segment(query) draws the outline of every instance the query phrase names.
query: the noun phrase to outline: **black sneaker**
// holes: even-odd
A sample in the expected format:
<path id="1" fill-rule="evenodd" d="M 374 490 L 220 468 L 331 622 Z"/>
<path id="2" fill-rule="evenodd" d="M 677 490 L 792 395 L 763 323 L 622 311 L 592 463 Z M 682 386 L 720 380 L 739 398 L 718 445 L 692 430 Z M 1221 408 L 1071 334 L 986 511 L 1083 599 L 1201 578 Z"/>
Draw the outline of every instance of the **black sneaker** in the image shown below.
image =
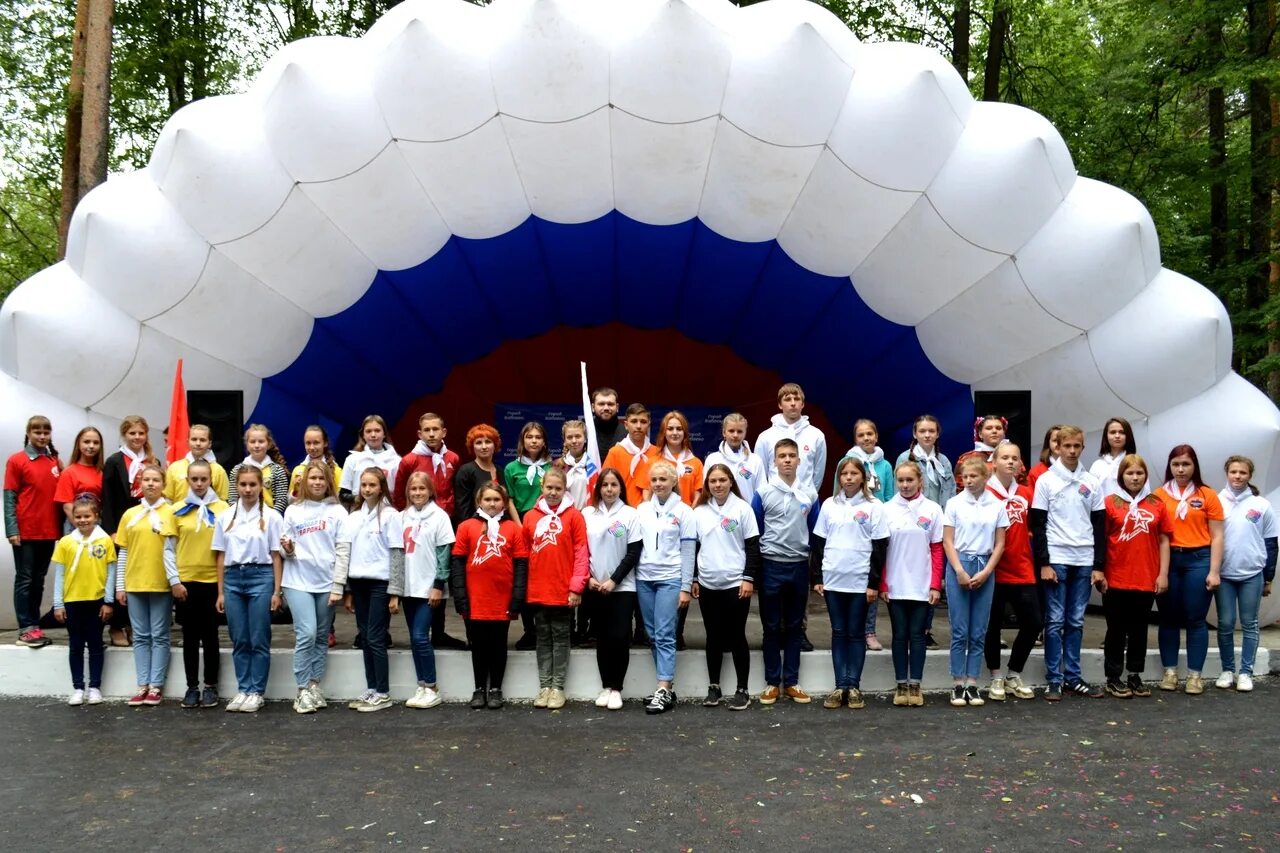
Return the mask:
<path id="1" fill-rule="evenodd" d="M 444 649 L 465 650 L 468 646 L 466 642 L 447 634 L 443 634 L 438 638 L 432 637 L 432 644 L 435 649 Z"/>
<path id="2" fill-rule="evenodd" d="M 363 641 L 363 637 L 361 634 L 357 634 L 352 641 L 351 648 L 356 649 L 362 649 L 364 644 Z"/>
<path id="3" fill-rule="evenodd" d="M 216 689 L 211 686 L 205 686 L 201 693 L 201 699 L 200 703 L 202 708 L 213 708 L 219 706 L 219 700 Z"/>
<path id="4" fill-rule="evenodd" d="M 1078 696 L 1086 698 L 1102 698 L 1105 694 L 1104 690 L 1098 686 L 1081 680 L 1072 682 L 1066 685 L 1066 690 Z"/>
<path id="5" fill-rule="evenodd" d="M 1106 680 L 1105 689 L 1106 693 L 1114 697 L 1127 699 L 1132 698 L 1133 694 L 1128 685 L 1116 678 Z"/>
<path id="6" fill-rule="evenodd" d="M 676 639 L 676 647 L 677 651 L 684 651 L 687 649 L 687 645 L 683 636 L 684 635 L 678 635 Z"/>
<path id="7" fill-rule="evenodd" d="M 807 636 L 808 635 L 803 633 L 801 643 L 801 652 L 812 652 L 816 649 Z"/>
<path id="8" fill-rule="evenodd" d="M 967 685 L 964 690 L 964 695 L 966 702 L 969 706 L 983 706 L 985 702 L 980 693 L 976 685 Z"/>
<path id="9" fill-rule="evenodd" d="M 1139 673 L 1131 673 L 1127 682 L 1128 687 L 1134 697 L 1145 698 L 1149 697 L 1153 694 L 1150 689 L 1144 682 Z"/>
<path id="10" fill-rule="evenodd" d="M 750 696 L 745 689 L 739 689 L 725 702 L 730 711 L 738 711 L 745 710 L 750 706 L 751 702 Z"/>
<path id="11" fill-rule="evenodd" d="M 954 684 L 950 700 L 950 705 L 958 707 L 962 707 L 967 705 L 967 701 L 964 686 Z"/>
<path id="12" fill-rule="evenodd" d="M 674 708 L 676 698 L 674 693 L 670 690 L 665 688 L 658 688 L 649 700 L 645 707 L 645 713 L 652 715 L 661 714 Z"/>
<path id="13" fill-rule="evenodd" d="M 487 698 L 485 689 L 476 689 L 469 703 L 469 707 L 474 710 L 484 709 L 487 705 Z"/>
<path id="14" fill-rule="evenodd" d="M 1058 702 L 1062 700 L 1063 688 L 1061 683 L 1050 682 L 1044 695 L 1045 701 Z"/>
<path id="15" fill-rule="evenodd" d="M 722 692 L 719 686 L 714 684 L 709 686 L 707 695 L 702 704 L 705 707 L 716 707 L 722 702 L 723 696 Z"/>
<path id="16" fill-rule="evenodd" d="M 515 645 L 515 649 L 521 651 L 530 651 L 536 649 L 536 636 L 532 634 L 523 634 L 517 641 Z"/>
<path id="17" fill-rule="evenodd" d="M 633 634 L 632 641 L 632 645 L 639 647 L 646 647 L 650 646 L 650 641 L 646 633 L 642 631 L 637 631 Z"/>
<path id="18" fill-rule="evenodd" d="M 394 641 L 391 635 L 388 633 L 385 644 L 385 648 L 390 649 L 395 647 Z"/>
<path id="19" fill-rule="evenodd" d="M 925 641 L 926 650 L 938 650 L 940 647 L 930 630 L 924 633 Z"/>
<path id="20" fill-rule="evenodd" d="M 488 691 L 487 702 L 487 708 L 491 710 L 497 710 L 503 708 L 505 703 L 501 689 L 492 688 Z"/>
<path id="21" fill-rule="evenodd" d="M 200 690 L 195 687 L 189 687 L 186 691 L 179 707 L 185 709 L 195 709 L 199 707 L 200 701 Z"/>

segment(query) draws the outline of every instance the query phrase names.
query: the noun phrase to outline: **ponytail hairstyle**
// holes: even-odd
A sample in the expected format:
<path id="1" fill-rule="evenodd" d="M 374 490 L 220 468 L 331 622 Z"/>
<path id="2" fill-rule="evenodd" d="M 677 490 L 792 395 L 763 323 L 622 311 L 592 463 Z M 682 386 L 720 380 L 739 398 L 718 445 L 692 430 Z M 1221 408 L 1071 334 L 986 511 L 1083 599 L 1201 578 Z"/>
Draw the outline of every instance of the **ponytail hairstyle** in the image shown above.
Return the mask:
<path id="1" fill-rule="evenodd" d="M 860 458 L 852 456 L 847 456 L 841 460 L 836 472 L 837 493 L 843 493 L 843 487 L 839 485 L 839 479 L 845 468 L 851 466 L 855 468 L 862 476 L 861 492 L 864 498 L 869 501 L 874 497 L 870 490 L 868 479 L 866 472 L 866 467 Z"/>
<path id="2" fill-rule="evenodd" d="M 381 513 L 384 507 L 391 507 L 389 494 L 390 490 L 385 473 L 379 467 L 371 466 L 364 469 L 359 476 L 362 481 L 364 476 L 372 476 L 376 478 L 379 489 L 379 493 L 377 501 L 376 518 L 378 525 L 379 533 L 381 529 Z M 367 505 L 367 500 L 361 494 L 359 498 L 362 508 Z"/>
<path id="3" fill-rule="evenodd" d="M 189 464 L 187 468 L 188 479 L 192 470 L 193 469 L 202 467 L 209 470 L 210 476 L 212 476 L 212 466 L 205 459 L 196 459 Z"/>
<path id="4" fill-rule="evenodd" d="M 651 480 L 654 473 L 665 472 L 672 478 L 673 482 L 672 493 L 680 499 L 683 499 L 680 489 L 679 477 L 674 466 L 668 462 L 661 459 L 652 463 L 649 468 L 649 475 Z"/>
<path id="5" fill-rule="evenodd" d="M 1228 472 L 1230 468 L 1233 464 L 1240 464 L 1246 466 L 1249 472 L 1250 480 L 1247 485 L 1254 496 L 1260 495 L 1259 489 L 1252 483 L 1252 477 L 1255 472 L 1255 464 L 1251 458 L 1241 455 L 1232 455 L 1227 458 L 1224 464 L 1224 473 Z"/>
<path id="6" fill-rule="evenodd" d="M 32 429 L 47 429 L 51 432 L 50 441 L 48 446 L 49 454 L 52 458 L 57 459 L 58 455 L 52 441 L 52 427 L 51 422 L 46 416 L 40 415 L 33 415 L 28 420 L 22 441 L 24 448 L 29 442 L 29 436 Z M 101 461 L 99 461 L 98 468 L 101 469 Z M 101 460 L 101 452 L 98 459 Z"/>
<path id="7" fill-rule="evenodd" d="M 259 525 L 260 531 L 265 531 L 265 485 L 261 469 L 253 465 L 241 465 L 236 477 L 236 486 L 238 492 L 241 480 L 247 475 L 258 478 L 260 488 L 258 501 L 259 519 Z M 227 528 L 227 533 L 234 527 L 241 500 L 238 495 L 230 522 Z"/>
<path id="8" fill-rule="evenodd" d="M 1008 423 L 1007 418 L 997 415 L 987 415 L 974 418 L 973 439 L 975 443 L 984 443 L 982 437 L 982 428 L 989 422 L 998 422 L 1002 425 L 1002 429 L 1006 439 L 1008 434 Z"/>
<path id="9" fill-rule="evenodd" d="M 268 443 L 266 454 L 267 458 L 284 469 L 286 469 L 286 460 L 276 444 L 273 435 L 268 427 L 262 424 L 255 423 L 249 425 L 244 434 L 244 439 L 247 443 L 250 434 L 256 431 L 261 432 L 265 435 Z"/>
<path id="10" fill-rule="evenodd" d="M 377 423 L 382 429 L 384 434 L 383 443 L 386 447 L 389 443 L 389 432 L 386 421 L 381 415 L 376 414 L 372 414 L 365 417 L 361 423 L 359 432 L 355 446 L 355 451 L 362 451 L 366 449 L 366 443 L 364 437 L 364 429 L 371 423 Z"/>
<path id="11" fill-rule="evenodd" d="M 91 432 L 98 435 L 100 445 L 98 453 L 94 463 L 95 470 L 101 471 L 103 467 L 104 455 L 104 445 L 101 433 L 98 429 L 92 426 L 85 426 L 76 435 L 73 448 L 70 459 L 70 464 L 84 464 L 80 449 L 80 441 L 86 434 Z M 30 429 L 30 423 L 27 428 Z M 52 443 L 50 446 L 52 452 Z"/>
<path id="12" fill-rule="evenodd" d="M 408 489 L 416 483 L 424 484 L 428 491 L 428 503 L 437 501 L 437 493 L 434 481 L 431 475 L 424 471 L 415 471 L 409 475 L 406 481 L 405 492 L 406 501 L 408 501 Z"/>
<path id="13" fill-rule="evenodd" d="M 937 430 L 937 439 L 941 439 L 942 431 L 940 422 L 938 418 L 931 414 L 926 413 L 919 416 L 914 420 L 912 430 L 912 437 L 909 444 L 908 450 L 908 454 L 913 454 L 918 442 L 915 436 L 916 428 L 923 422 L 932 422 L 935 426 Z M 935 439 L 935 453 L 936 451 L 936 441 Z"/>
<path id="14" fill-rule="evenodd" d="M 94 512 L 95 516 L 100 517 L 101 511 L 99 498 L 88 492 L 84 492 L 76 495 L 72 502 L 72 515 L 77 507 L 88 507 Z"/>
<path id="15" fill-rule="evenodd" d="M 326 430 L 323 426 L 316 424 L 308 425 L 304 430 L 304 442 L 306 433 L 311 432 L 318 432 L 323 442 L 323 447 L 322 458 L 331 468 L 336 467 L 336 460 L 332 451 L 329 437 Z M 270 445 L 274 446 L 273 440 Z"/>
<path id="16" fill-rule="evenodd" d="M 149 425 L 145 418 L 139 415 L 130 415 L 123 418 L 119 429 L 119 433 L 122 441 L 130 428 L 140 425 L 147 434 L 143 449 L 143 457 L 146 462 L 150 463 L 154 463 L 158 462 L 154 455 L 153 449 L 149 437 Z"/>

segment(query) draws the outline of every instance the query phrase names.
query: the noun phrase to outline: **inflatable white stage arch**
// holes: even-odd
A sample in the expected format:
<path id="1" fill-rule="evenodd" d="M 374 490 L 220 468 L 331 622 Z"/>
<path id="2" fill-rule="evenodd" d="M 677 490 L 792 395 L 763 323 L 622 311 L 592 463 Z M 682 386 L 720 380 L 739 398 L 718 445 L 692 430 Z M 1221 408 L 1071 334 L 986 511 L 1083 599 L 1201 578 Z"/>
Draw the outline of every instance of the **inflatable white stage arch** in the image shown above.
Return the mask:
<path id="1" fill-rule="evenodd" d="M 458 0 L 407 0 L 359 39 L 313 38 L 284 47 L 245 94 L 196 101 L 168 121 L 146 169 L 113 177 L 87 197 L 74 214 L 66 259 L 21 284 L 0 310 L 0 434 L 15 447 L 29 413 L 51 416 L 64 453 L 81 424 L 97 424 L 112 443 L 120 417 L 137 412 L 164 423 L 175 359 L 184 358 L 187 388 L 242 388 L 251 416 L 290 436 L 318 417 L 344 423 L 439 388 L 452 367 L 562 323 L 585 328 L 619 321 L 727 345 L 745 360 L 799 379 L 835 422 L 850 427 L 854 395 L 866 394 L 901 421 L 926 408 L 966 422 L 974 390 L 1030 389 L 1038 434 L 1051 420 L 1075 420 L 1091 431 L 1090 448 L 1108 415 L 1130 418 L 1140 446 L 1159 462 L 1174 443 L 1192 442 L 1215 481 L 1228 453 L 1249 453 L 1259 464 L 1258 483 L 1276 489 L 1280 416 L 1267 398 L 1231 370 L 1231 327 L 1221 303 L 1199 284 L 1161 267 L 1157 235 L 1145 207 L 1119 189 L 1078 176 L 1063 140 L 1045 118 L 1016 106 L 975 102 L 956 72 L 935 51 L 907 44 L 863 44 L 825 10 L 803 0 L 779 0 L 739 9 L 722 0 L 502 0 L 482 9 Z M 396 363 L 408 372 L 367 355 L 372 340 Z M 0 586 L 9 587 L 13 561 L 0 557 Z M 653 294 L 675 294 L 670 311 Z"/>

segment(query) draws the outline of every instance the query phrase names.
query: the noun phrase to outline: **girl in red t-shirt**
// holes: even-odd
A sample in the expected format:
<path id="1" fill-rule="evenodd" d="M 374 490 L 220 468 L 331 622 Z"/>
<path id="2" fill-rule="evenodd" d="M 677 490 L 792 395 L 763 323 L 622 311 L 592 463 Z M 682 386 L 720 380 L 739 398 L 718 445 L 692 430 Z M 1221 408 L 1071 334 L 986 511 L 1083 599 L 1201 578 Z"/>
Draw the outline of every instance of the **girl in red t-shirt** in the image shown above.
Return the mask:
<path id="1" fill-rule="evenodd" d="M 89 494 L 95 498 L 95 503 L 101 504 L 102 497 L 103 439 L 101 433 L 93 426 L 85 426 L 77 434 L 69 464 L 59 475 L 53 501 L 60 505 L 69 522 L 73 504 L 78 495 Z"/>
<path id="2" fill-rule="evenodd" d="M 1020 699 L 1035 698 L 1034 690 L 1022 681 L 1021 673 L 1043 625 L 1043 616 L 1030 542 L 1028 515 L 1033 494 L 1031 488 L 1016 481 L 1017 475 L 1024 467 L 1018 445 L 1006 441 L 993 452 L 993 475 L 987 482 L 986 489 L 1004 502 L 1010 525 L 1006 530 L 1005 547 L 995 571 L 995 588 L 984 648 L 985 663 L 993 676 L 987 697 L 995 701 L 1003 701 L 1010 694 Z M 1013 608 L 1019 630 L 1012 645 L 1006 674 L 1000 675 L 1000 629 L 1006 602 Z"/>
<path id="3" fill-rule="evenodd" d="M 50 643 L 39 627 L 39 615 L 48 568 L 57 541 L 60 537 L 63 513 L 55 511 L 54 496 L 61 465 L 52 442 L 52 428 L 48 418 L 36 414 L 28 420 L 24 437 L 24 447 L 7 459 L 4 482 L 4 514 L 6 534 L 14 553 L 14 603 L 19 633 L 17 644 L 39 649 Z"/>
<path id="4" fill-rule="evenodd" d="M 589 556 L 584 518 L 567 493 L 567 478 L 563 470 L 553 467 L 543 475 L 541 499 L 523 517 L 523 533 L 529 545 L 528 603 L 537 607 L 535 622 L 537 641 L 536 651 L 540 688 L 533 707 L 555 709 L 563 708 L 566 700 L 564 690 L 569 658 L 573 608 L 579 605 L 589 574 Z"/>
<path id="5" fill-rule="evenodd" d="M 1148 620 L 1156 595 L 1167 590 L 1170 554 L 1170 519 L 1163 502 L 1150 492 L 1146 462 L 1138 454 L 1128 454 L 1118 462 L 1116 491 L 1105 498 L 1107 549 L 1105 571 L 1094 571 L 1091 576 L 1095 587 L 1102 593 L 1107 627 L 1104 642 L 1104 667 L 1107 693 L 1117 698 L 1146 697 L 1152 695 L 1142 678 L 1147 651 Z M 1126 663 L 1130 674 L 1127 681 L 1120 680 Z"/>
<path id="6" fill-rule="evenodd" d="M 503 707 L 502 683 L 506 665 L 509 624 L 524 607 L 527 587 L 529 550 L 522 527 L 505 515 L 509 496 L 499 483 L 489 482 L 480 486 L 475 493 L 476 513 L 458 527 L 450 562 L 450 590 L 457 612 L 464 617 L 471 654 L 476 688 L 470 703 L 472 709 L 499 709 Z"/>

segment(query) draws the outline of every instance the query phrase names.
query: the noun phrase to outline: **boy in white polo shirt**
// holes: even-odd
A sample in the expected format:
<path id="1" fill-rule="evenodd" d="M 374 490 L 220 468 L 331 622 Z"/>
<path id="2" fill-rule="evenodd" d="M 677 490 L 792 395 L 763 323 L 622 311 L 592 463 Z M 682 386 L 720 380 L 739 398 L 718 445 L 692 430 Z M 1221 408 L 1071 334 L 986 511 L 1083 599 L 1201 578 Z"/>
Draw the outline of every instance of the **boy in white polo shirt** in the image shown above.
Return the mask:
<path id="1" fill-rule="evenodd" d="M 1084 448 L 1083 429 L 1066 424 L 1058 429 L 1058 458 L 1037 481 L 1029 517 L 1035 558 L 1045 590 L 1046 609 L 1044 655 L 1048 684 L 1045 700 L 1060 701 L 1064 688 L 1080 696 L 1102 698 L 1104 690 L 1083 680 L 1080 667 L 1081 644 L 1085 610 L 1090 596 L 1092 572 L 1104 570 L 1106 557 L 1105 513 L 1101 483 L 1079 461 Z"/>
<path id="2" fill-rule="evenodd" d="M 761 534 L 760 613 L 764 633 L 763 648 L 766 687 L 760 698 L 761 705 L 773 704 L 783 694 L 799 703 L 809 703 L 810 697 L 798 684 L 800 656 L 808 592 L 809 539 L 819 508 L 817 489 L 808 481 L 802 481 L 797 475 L 801 457 L 798 445 L 792 438 L 781 438 L 771 453 L 777 465 L 777 475 L 759 488 L 752 502 Z"/>

